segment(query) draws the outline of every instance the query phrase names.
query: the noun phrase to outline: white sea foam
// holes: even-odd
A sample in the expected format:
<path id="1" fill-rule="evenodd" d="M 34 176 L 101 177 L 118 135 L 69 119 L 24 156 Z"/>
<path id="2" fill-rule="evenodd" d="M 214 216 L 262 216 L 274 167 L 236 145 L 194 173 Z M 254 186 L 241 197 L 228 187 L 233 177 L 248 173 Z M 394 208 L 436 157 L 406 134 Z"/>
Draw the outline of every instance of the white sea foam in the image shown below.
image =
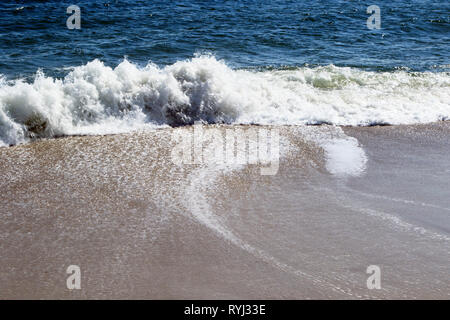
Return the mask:
<path id="1" fill-rule="evenodd" d="M 367 158 L 363 148 L 360 147 L 358 141 L 352 137 L 346 137 L 348 138 L 332 140 L 323 144 L 323 147 L 326 153 L 327 167 L 329 172 L 337 176 L 359 176 L 364 172 L 367 162 Z"/>
<path id="2" fill-rule="evenodd" d="M 342 178 L 346 177 L 359 176 L 365 173 L 368 158 L 363 147 L 356 138 L 348 136 L 341 127 L 333 126 L 312 126 L 308 127 L 304 126 L 300 126 L 295 129 L 305 139 L 313 143 L 323 149 L 326 163 L 325 163 L 327 171 L 333 175 Z"/>
<path id="3" fill-rule="evenodd" d="M 125 60 L 113 69 L 96 60 L 82 66 L 76 67 L 63 79 L 55 79 L 38 72 L 32 84 L 21 80 L 10 82 L 0 80 L 0 144 L 15 144 L 27 141 L 31 137 L 51 137 L 59 135 L 119 133 L 155 125 L 181 125 L 201 121 L 213 123 L 302 124 L 329 123 L 339 125 L 367 125 L 381 123 L 400 124 L 424 123 L 450 118 L 450 73 L 436 72 L 411 73 L 406 71 L 386 72 L 370 72 L 352 68 L 330 66 L 289 70 L 252 71 L 231 69 L 225 63 L 210 56 L 200 56 L 161 68 L 151 64 L 141 68 Z"/>

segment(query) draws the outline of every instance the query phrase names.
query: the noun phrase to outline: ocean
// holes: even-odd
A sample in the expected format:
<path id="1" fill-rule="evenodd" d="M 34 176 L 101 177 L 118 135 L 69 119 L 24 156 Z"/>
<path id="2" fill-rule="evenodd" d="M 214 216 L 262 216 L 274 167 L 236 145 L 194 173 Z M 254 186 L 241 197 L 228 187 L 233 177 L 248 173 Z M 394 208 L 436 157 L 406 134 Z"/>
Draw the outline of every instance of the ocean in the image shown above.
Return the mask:
<path id="1" fill-rule="evenodd" d="M 375 2 L 359 1 L 104 1 L 17 1 L 0 2 L 0 289 L 0 298 L 63 299 L 105 298 L 174 299 L 450 299 L 450 176 L 448 151 L 450 142 L 450 1 L 433 0 Z M 81 290 L 68 290 L 66 267 L 77 265 L 82 271 Z M 372 283 L 371 270 L 380 270 L 381 278 Z"/>

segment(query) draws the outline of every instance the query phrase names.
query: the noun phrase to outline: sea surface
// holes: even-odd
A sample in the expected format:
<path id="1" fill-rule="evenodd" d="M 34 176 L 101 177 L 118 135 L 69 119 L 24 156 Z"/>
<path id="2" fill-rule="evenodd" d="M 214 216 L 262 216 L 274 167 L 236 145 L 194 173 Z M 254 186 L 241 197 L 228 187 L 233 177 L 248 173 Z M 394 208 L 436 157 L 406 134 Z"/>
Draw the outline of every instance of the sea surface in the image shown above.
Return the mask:
<path id="1" fill-rule="evenodd" d="M 450 3 L 446 1 L 400 1 L 380 2 L 380 29 L 367 28 L 368 7 L 374 4 L 360 1 L 79 1 L 81 29 L 69 29 L 66 25 L 69 3 L 58 1 L 15 1 L 0 3 L 0 144 L 11 145 L 26 142 L 33 138 L 83 134 L 102 134 L 124 132 L 151 126 L 192 124 L 196 121 L 214 123 L 375 125 L 380 124 L 413 124 L 445 120 L 450 117 L 449 61 L 450 43 Z"/>
<path id="2" fill-rule="evenodd" d="M 271 1 L 265 0 L 213 1 L 100 1 L 3 1 L 0 5 L 0 52 L 2 56 L 0 63 L 0 72 L 13 78 L 33 74 L 40 68 L 50 75 L 61 74 L 61 68 L 83 65 L 97 58 L 109 66 L 116 67 L 125 56 L 134 63 L 144 66 L 150 61 L 160 66 L 170 65 L 178 61 L 191 58 L 195 53 L 209 52 L 226 61 L 232 68 L 274 68 L 325 65 L 347 66 L 365 69 L 390 71 L 402 68 L 408 68 L 415 71 L 448 70 L 450 45 L 450 3 L 444 0 L 380 1 L 337 0 L 311 1 Z M 66 10 L 70 4 L 77 4 L 81 10 L 81 30 L 69 30 L 66 26 L 67 15 Z M 365 24 L 369 15 L 365 12 L 370 5 L 378 5 L 381 10 L 381 30 L 369 30 Z"/>

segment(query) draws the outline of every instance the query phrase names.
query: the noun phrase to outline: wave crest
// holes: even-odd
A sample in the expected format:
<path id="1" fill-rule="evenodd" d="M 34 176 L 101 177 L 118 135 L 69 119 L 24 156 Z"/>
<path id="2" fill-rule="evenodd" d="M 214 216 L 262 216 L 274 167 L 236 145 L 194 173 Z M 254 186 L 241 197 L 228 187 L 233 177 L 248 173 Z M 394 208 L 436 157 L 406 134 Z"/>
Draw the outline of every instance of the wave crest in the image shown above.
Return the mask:
<path id="1" fill-rule="evenodd" d="M 405 71 L 385 72 L 371 72 L 358 69 L 329 66 L 310 68 L 306 67 L 286 70 L 270 70 L 262 71 L 234 70 L 211 56 L 201 56 L 161 68 L 152 64 L 142 68 L 125 60 L 113 69 L 96 60 L 75 68 L 63 79 L 53 79 L 38 71 L 33 82 L 0 80 L 0 142 L 6 145 L 21 143 L 36 137 L 52 137 L 62 135 L 120 133 L 145 127 L 166 125 L 175 126 L 189 124 L 199 121 L 210 123 L 305 124 L 328 123 L 338 125 L 405 124 L 429 122 L 448 119 L 450 115 L 450 74 L 445 72 L 431 72 L 413 73 Z"/>

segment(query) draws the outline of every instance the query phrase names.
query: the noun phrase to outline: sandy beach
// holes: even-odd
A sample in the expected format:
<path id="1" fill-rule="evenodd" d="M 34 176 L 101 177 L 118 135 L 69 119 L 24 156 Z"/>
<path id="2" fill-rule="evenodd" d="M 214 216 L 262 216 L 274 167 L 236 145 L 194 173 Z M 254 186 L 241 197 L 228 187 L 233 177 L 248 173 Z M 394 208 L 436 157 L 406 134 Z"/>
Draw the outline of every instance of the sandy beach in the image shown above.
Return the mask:
<path id="1" fill-rule="evenodd" d="M 450 204 L 449 171 L 450 122 L 439 122 L 427 125 L 358 127 L 312 126 L 278 126 L 280 138 L 279 167 L 275 175 L 261 175 L 260 166 L 252 164 L 227 167 L 201 164 L 175 164 L 172 157 L 174 132 L 190 133 L 193 126 L 140 131 L 124 134 L 101 136 L 77 136 L 36 141 L 28 144 L 0 148 L 0 299 L 118 299 L 328 299 L 405 298 L 450 299 Z M 81 290 L 68 290 L 66 285 L 68 265 L 79 265 L 81 270 Z M 367 268 L 370 264 L 381 268 L 381 290 L 367 289 Z M 252 126 L 203 125 L 203 130 L 245 129 Z"/>

